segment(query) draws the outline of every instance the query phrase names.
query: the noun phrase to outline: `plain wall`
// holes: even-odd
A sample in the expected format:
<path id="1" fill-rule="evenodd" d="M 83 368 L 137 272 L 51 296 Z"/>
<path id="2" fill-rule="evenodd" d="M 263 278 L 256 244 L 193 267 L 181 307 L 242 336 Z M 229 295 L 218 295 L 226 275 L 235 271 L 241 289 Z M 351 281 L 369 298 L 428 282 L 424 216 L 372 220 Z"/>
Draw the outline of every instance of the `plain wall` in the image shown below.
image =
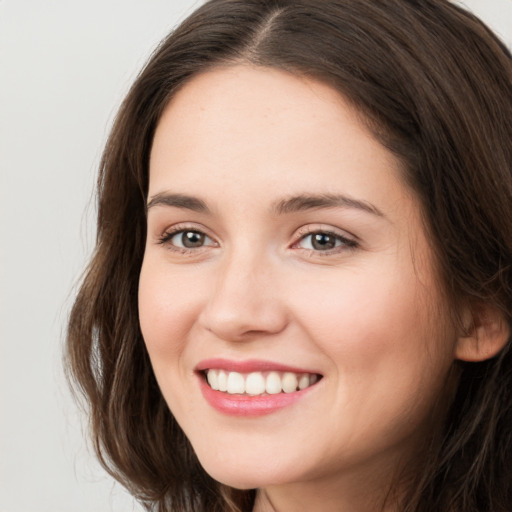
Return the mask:
<path id="1" fill-rule="evenodd" d="M 0 0 L 0 340 L 0 512 L 125 512 L 141 510 L 126 493 L 99 468 L 84 441 L 85 418 L 80 416 L 69 394 L 61 366 L 61 351 L 66 319 L 73 296 L 73 289 L 93 245 L 94 233 L 94 209 L 93 188 L 99 157 L 115 112 L 135 75 L 159 40 L 201 2 L 189 0 L 44 0 Z M 512 0 L 467 0 L 466 4 L 489 23 L 512 48 Z"/>

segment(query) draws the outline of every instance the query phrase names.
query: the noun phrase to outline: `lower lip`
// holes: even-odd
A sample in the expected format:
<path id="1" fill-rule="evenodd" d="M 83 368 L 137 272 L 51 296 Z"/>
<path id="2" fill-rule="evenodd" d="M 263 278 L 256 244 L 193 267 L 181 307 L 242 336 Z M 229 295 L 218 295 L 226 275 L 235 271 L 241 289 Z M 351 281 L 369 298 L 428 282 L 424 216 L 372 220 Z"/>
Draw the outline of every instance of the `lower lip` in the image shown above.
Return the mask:
<path id="1" fill-rule="evenodd" d="M 261 416 L 270 414 L 293 404 L 308 394 L 315 385 L 309 387 L 305 389 L 291 393 L 282 393 L 270 395 L 261 395 L 257 396 L 234 394 L 213 390 L 206 382 L 201 374 L 200 379 L 201 391 L 206 400 L 213 408 L 222 413 L 233 416 Z"/>

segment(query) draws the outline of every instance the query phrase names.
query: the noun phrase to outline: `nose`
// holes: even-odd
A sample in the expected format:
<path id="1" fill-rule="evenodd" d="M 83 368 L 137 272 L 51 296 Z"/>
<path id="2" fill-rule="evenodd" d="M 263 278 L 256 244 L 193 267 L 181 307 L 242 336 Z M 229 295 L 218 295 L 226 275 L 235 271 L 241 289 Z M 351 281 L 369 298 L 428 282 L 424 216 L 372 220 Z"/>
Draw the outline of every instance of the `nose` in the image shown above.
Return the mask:
<path id="1" fill-rule="evenodd" d="M 200 322 L 205 329 L 211 332 L 217 337 L 227 341 L 240 341 L 251 338 L 276 334 L 284 330 L 288 322 L 288 316 L 285 303 L 281 296 L 280 288 L 282 284 L 276 276 L 278 274 L 270 263 L 262 257 L 255 254 L 234 255 L 223 262 L 213 282 L 212 292 L 205 305 L 200 316 Z"/>

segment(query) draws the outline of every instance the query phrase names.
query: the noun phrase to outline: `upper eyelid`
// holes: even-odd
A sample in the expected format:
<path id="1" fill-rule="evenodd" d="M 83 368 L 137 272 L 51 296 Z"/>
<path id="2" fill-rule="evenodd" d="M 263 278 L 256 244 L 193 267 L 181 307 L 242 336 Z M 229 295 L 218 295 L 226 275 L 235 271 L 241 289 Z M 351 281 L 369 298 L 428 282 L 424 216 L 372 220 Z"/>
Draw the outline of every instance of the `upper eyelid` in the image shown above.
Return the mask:
<path id="1" fill-rule="evenodd" d="M 310 224 L 304 225 L 294 230 L 294 234 L 291 235 L 292 239 L 291 243 L 292 247 L 305 237 L 317 233 L 325 233 L 345 239 L 355 243 L 360 243 L 359 238 L 355 235 L 346 230 L 330 225 L 318 223 L 319 224 Z M 218 244 L 217 237 L 207 227 L 202 224 L 194 222 L 181 222 L 168 226 L 158 232 L 156 238 L 160 240 L 168 235 L 173 236 L 181 232 L 188 231 L 195 231 L 203 234 Z"/>
<path id="2" fill-rule="evenodd" d="M 359 242 L 358 237 L 346 230 L 332 226 L 323 224 L 315 224 L 311 225 L 306 225 L 296 230 L 297 236 L 299 239 L 306 236 L 316 233 L 326 233 L 343 238 L 349 239 L 355 242 Z"/>
<path id="3" fill-rule="evenodd" d="M 166 234 L 174 234 L 185 231 L 192 231 L 201 233 L 213 239 L 216 238 L 212 235 L 211 231 L 201 224 L 184 222 L 182 223 L 177 223 L 166 227 L 162 230 L 159 230 L 160 236 L 164 236 Z"/>

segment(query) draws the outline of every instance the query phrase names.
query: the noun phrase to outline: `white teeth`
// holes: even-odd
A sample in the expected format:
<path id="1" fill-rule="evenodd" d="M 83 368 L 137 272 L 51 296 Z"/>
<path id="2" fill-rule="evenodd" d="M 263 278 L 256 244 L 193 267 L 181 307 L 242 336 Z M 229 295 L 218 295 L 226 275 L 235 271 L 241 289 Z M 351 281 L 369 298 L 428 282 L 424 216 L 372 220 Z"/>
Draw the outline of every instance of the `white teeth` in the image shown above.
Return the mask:
<path id="1" fill-rule="evenodd" d="M 227 375 L 225 371 L 221 370 L 219 370 L 218 375 L 218 390 L 221 391 L 226 392 L 227 390 Z"/>
<path id="2" fill-rule="evenodd" d="M 213 390 L 217 390 L 219 389 L 218 378 L 218 370 L 210 370 L 207 375 L 207 380 L 210 386 Z"/>
<path id="3" fill-rule="evenodd" d="M 239 373 L 235 372 L 229 372 L 227 380 L 227 392 L 230 394 L 243 394 L 245 391 L 245 384 L 243 375 Z"/>
<path id="4" fill-rule="evenodd" d="M 292 373 L 288 372 L 283 375 L 282 382 L 282 388 L 285 393 L 289 393 L 293 392 L 297 390 L 298 382 L 297 376 Z"/>
<path id="5" fill-rule="evenodd" d="M 282 387 L 280 375 L 276 372 L 271 372 L 267 375 L 266 384 L 266 392 L 269 394 L 276 394 L 281 393 Z"/>
<path id="6" fill-rule="evenodd" d="M 208 369 L 206 373 L 208 383 L 213 390 L 217 390 L 231 394 L 246 394 L 254 396 L 265 394 L 290 393 L 307 388 L 317 382 L 318 378 L 317 374 L 298 374 L 291 372 L 252 372 L 248 374 L 244 374 L 237 372 L 227 372 L 223 370 L 215 369 Z"/>
<path id="7" fill-rule="evenodd" d="M 245 393 L 252 395 L 257 395 L 261 394 L 265 392 L 265 380 L 263 376 L 260 372 L 253 372 L 248 375 L 245 381 Z"/>
<path id="8" fill-rule="evenodd" d="M 310 383 L 310 376 L 306 374 L 304 374 L 300 376 L 298 383 L 298 388 L 301 390 L 306 388 L 309 387 Z"/>

